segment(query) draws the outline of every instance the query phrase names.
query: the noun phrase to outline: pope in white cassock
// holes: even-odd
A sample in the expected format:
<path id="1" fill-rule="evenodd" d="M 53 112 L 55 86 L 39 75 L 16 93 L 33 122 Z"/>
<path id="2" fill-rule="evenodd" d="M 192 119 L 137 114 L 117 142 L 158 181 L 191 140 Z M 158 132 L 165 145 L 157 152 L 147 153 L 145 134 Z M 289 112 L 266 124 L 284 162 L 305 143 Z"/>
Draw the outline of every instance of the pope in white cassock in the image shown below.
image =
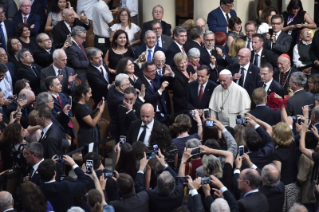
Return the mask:
<path id="1" fill-rule="evenodd" d="M 233 81 L 232 75 L 230 71 L 225 69 L 220 72 L 219 77 L 220 84 L 215 89 L 211 97 L 209 105 L 210 111 L 211 114 L 224 125 L 232 127 L 236 127 L 236 121 L 237 115 L 242 115 L 243 118 L 245 113 L 250 110 L 251 101 L 249 96 L 246 90 L 234 82 Z"/>

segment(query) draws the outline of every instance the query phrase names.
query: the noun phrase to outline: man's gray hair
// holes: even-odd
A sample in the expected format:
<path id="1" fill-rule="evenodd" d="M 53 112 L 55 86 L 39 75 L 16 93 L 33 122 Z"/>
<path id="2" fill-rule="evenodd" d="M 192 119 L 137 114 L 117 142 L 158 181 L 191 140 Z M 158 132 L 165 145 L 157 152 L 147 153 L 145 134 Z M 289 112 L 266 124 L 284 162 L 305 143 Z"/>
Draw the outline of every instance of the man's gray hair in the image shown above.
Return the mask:
<path id="1" fill-rule="evenodd" d="M 291 78 L 290 78 L 293 83 L 297 83 L 299 87 L 305 87 L 305 86 L 307 82 L 307 78 L 305 74 L 301 72 L 295 72 L 291 74 Z"/>
<path id="2" fill-rule="evenodd" d="M 313 108 L 311 112 L 311 116 L 314 116 L 315 119 L 319 120 L 319 106 L 317 106 Z"/>
<path id="3" fill-rule="evenodd" d="M 144 39 L 146 39 L 146 38 L 149 33 L 153 33 L 155 35 L 156 41 L 157 39 L 156 33 L 152 30 L 148 30 L 145 32 L 145 36 Z"/>
<path id="4" fill-rule="evenodd" d="M 29 153 L 36 154 L 38 159 L 42 159 L 43 157 L 43 147 L 41 143 L 36 142 L 32 142 L 32 143 L 27 144 L 25 148 L 26 149 L 27 149 L 31 152 Z"/>
<path id="5" fill-rule="evenodd" d="M 164 15 L 164 9 L 161 5 L 157 5 L 153 7 L 152 12 L 153 14 L 154 12 L 157 7 L 160 7 L 162 10 Z"/>
<path id="6" fill-rule="evenodd" d="M 186 32 L 187 34 L 187 30 L 184 28 L 180 26 L 176 26 L 174 30 L 173 31 L 173 35 L 177 37 L 178 37 L 180 33 Z"/>
<path id="7" fill-rule="evenodd" d="M 11 207 L 12 205 L 13 198 L 11 194 L 11 193 L 8 192 L 9 195 L 8 195 L 6 199 L 1 199 L 0 202 L 0 210 L 3 211 Z M 5 192 L 7 191 L 3 191 L 1 192 Z"/>
<path id="8" fill-rule="evenodd" d="M 186 143 L 186 148 L 195 148 L 200 146 L 198 145 L 202 145 L 201 141 L 195 138 L 191 138 L 193 139 L 188 139 Z"/>
<path id="9" fill-rule="evenodd" d="M 175 180 L 173 176 L 167 171 L 163 171 L 161 175 L 159 176 L 157 181 L 158 189 L 160 193 L 166 196 L 169 196 L 175 189 Z"/>
<path id="10" fill-rule="evenodd" d="M 71 207 L 71 208 L 66 211 L 68 212 L 86 212 L 80 207 L 75 206 Z"/>
<path id="11" fill-rule="evenodd" d="M 304 212 L 308 211 L 306 207 L 303 205 L 298 203 L 294 203 L 292 207 L 290 208 L 288 212 Z"/>
<path id="12" fill-rule="evenodd" d="M 230 212 L 230 208 L 226 200 L 222 198 L 219 198 L 215 199 L 213 203 L 212 203 L 210 208 L 210 212 Z"/>
<path id="13" fill-rule="evenodd" d="M 88 59 L 92 60 L 95 55 L 99 53 L 102 54 L 103 54 L 102 51 L 96 48 L 91 48 L 87 51 L 87 55 Z"/>
<path id="14" fill-rule="evenodd" d="M 115 79 L 115 86 L 118 87 L 124 84 L 124 80 L 127 79 L 129 79 L 129 76 L 127 74 L 121 73 L 117 75 Z"/>
<path id="15" fill-rule="evenodd" d="M 261 172 L 262 180 L 266 186 L 267 187 L 276 187 L 280 182 L 280 172 L 278 168 L 273 164 L 267 164 L 278 170 L 278 176 L 275 176 L 271 174 L 271 170 L 267 167 L 265 166 L 262 170 Z"/>
<path id="16" fill-rule="evenodd" d="M 205 41 L 206 36 L 210 34 L 213 34 L 215 36 L 214 32 L 210 31 L 206 31 L 203 36 L 203 37 Z"/>
<path id="17" fill-rule="evenodd" d="M 209 177 L 207 176 L 213 175 L 217 177 L 217 178 L 221 178 L 223 174 L 222 166 L 220 160 L 216 156 L 212 155 L 204 155 L 202 159 L 203 168 L 205 176 Z"/>
<path id="18" fill-rule="evenodd" d="M 58 49 L 54 50 L 52 55 L 53 59 L 59 59 L 59 53 L 61 52 L 65 53 L 66 52 L 62 49 Z"/>
<path id="19" fill-rule="evenodd" d="M 85 28 L 81 26 L 77 26 L 73 27 L 73 28 L 71 32 L 71 36 L 74 37 L 76 36 L 74 35 L 77 35 L 81 37 L 82 33 L 86 33 L 87 32 Z"/>
<path id="20" fill-rule="evenodd" d="M 47 92 L 41 92 L 36 98 L 37 107 L 38 106 L 40 106 L 50 102 L 50 97 L 51 95 Z"/>
<path id="21" fill-rule="evenodd" d="M 25 48 L 23 48 L 19 50 L 16 54 L 17 57 L 20 62 L 21 57 L 22 58 L 24 58 L 23 54 L 28 51 L 29 52 L 31 53 L 29 49 Z"/>
<path id="22" fill-rule="evenodd" d="M 48 35 L 45 33 L 39 33 L 36 38 L 36 43 L 42 43 L 43 42 L 41 38 L 42 35 Z"/>
<path id="23" fill-rule="evenodd" d="M 204 32 L 203 28 L 199 26 L 196 26 L 190 30 L 190 36 L 192 40 L 194 40 L 200 38 L 200 36 L 204 34 Z"/>
<path id="24" fill-rule="evenodd" d="M 200 57 L 200 52 L 198 48 L 192 48 L 188 51 L 187 55 L 189 59 L 195 57 Z"/>
<path id="25" fill-rule="evenodd" d="M 26 1 L 30 2 L 31 5 L 31 2 L 30 0 L 19 0 L 19 6 L 21 6 L 21 4 L 25 1 Z"/>

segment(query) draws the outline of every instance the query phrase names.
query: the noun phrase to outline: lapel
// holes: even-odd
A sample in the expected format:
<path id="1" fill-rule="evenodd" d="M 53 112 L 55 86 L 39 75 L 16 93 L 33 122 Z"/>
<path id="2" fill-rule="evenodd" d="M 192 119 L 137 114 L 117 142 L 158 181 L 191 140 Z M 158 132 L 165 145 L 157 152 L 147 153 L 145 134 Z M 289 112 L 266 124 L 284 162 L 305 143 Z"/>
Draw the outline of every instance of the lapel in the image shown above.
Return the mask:
<path id="1" fill-rule="evenodd" d="M 102 74 L 100 70 L 91 64 L 89 65 L 92 66 L 93 70 L 95 70 L 102 80 L 106 82 L 107 83 L 108 83 Z M 103 66 L 105 70 L 107 70 L 104 63 L 103 62 Z"/>
<path id="2" fill-rule="evenodd" d="M 274 90 L 273 86 L 274 88 L 274 78 L 273 80 L 269 87 L 267 91 L 268 95 L 269 94 Z"/>
<path id="3" fill-rule="evenodd" d="M 61 29 L 65 34 L 66 32 L 66 36 L 67 35 L 71 33 L 65 24 L 63 20 L 58 24 L 61 24 Z"/>
<path id="4" fill-rule="evenodd" d="M 56 76 L 55 69 L 54 71 L 53 65 L 51 65 L 49 71 L 48 76 Z"/>
<path id="5" fill-rule="evenodd" d="M 251 67 L 251 63 L 250 62 L 248 69 L 246 73 L 246 77 L 244 85 L 245 88 L 247 84 L 248 84 L 250 79 L 252 75 Z"/>
<path id="6" fill-rule="evenodd" d="M 266 59 L 266 57 L 264 49 L 262 49 L 261 55 L 260 64 L 262 64 L 266 62 L 267 62 Z"/>
<path id="7" fill-rule="evenodd" d="M 218 11 L 221 22 L 226 23 L 227 23 L 227 21 L 224 15 L 223 16 L 223 12 L 222 12 L 220 7 L 218 7 L 217 10 Z"/>
<path id="8" fill-rule="evenodd" d="M 284 35 L 285 32 L 283 31 L 282 30 L 278 37 L 276 41 L 277 42 L 279 42 L 283 39 Z"/>
<path id="9" fill-rule="evenodd" d="M 145 86 L 146 84 L 146 88 L 150 93 L 154 94 L 152 93 L 156 93 L 155 92 L 148 81 L 147 80 L 144 75 L 142 75 L 141 79 L 143 82 Z M 154 84 L 155 86 L 155 83 L 153 80 Z M 156 89 L 155 87 L 154 89 Z"/>

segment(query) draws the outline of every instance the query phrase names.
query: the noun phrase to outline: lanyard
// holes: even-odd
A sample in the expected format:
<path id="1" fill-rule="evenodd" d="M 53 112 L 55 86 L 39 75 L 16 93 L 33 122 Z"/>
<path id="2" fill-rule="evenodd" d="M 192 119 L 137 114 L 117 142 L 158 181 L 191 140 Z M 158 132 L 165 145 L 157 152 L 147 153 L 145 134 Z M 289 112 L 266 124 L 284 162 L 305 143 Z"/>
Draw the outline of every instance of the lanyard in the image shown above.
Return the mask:
<path id="1" fill-rule="evenodd" d="M 288 17 L 287 24 L 288 25 L 292 22 L 298 13 L 291 18 L 289 17 L 291 16 Z"/>

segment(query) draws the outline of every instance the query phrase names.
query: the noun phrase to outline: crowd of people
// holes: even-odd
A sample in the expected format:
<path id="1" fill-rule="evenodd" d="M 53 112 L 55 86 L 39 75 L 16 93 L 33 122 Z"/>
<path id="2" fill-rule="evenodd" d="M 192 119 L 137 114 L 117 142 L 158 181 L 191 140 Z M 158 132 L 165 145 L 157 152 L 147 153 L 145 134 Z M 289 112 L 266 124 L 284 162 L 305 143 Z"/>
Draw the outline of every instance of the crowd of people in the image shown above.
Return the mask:
<path id="1" fill-rule="evenodd" d="M 171 24 L 163 21 L 164 9 L 161 5 L 155 5 L 151 12 L 154 19 L 138 25 L 138 0 L 122 0 L 120 7 L 113 7 L 113 1 L 107 0 L 78 1 L 75 10 L 67 0 L 53 0 L 49 6 L 47 0 L 19 0 L 18 8 L 13 0 L 0 1 L 0 172 L 15 169 L 21 176 L 16 191 L 9 192 L 4 190 L 0 191 L 0 212 L 14 211 L 37 212 L 55 211 L 60 212 L 80 212 L 84 211 L 101 212 L 149 212 L 220 212 L 296 212 L 319 212 L 318 162 L 319 154 L 319 37 L 316 23 L 303 8 L 301 0 L 290 0 L 285 12 L 278 11 L 269 0 L 259 0 L 256 9 L 256 19 L 243 23 L 233 9 L 234 0 L 220 0 L 220 6 L 204 17 L 186 21 L 172 30 Z M 114 151 L 116 158 L 114 170 L 105 168 L 103 159 L 110 156 L 100 151 L 101 129 L 98 123 L 104 118 L 103 114 L 110 114 L 107 136 L 116 140 Z M 66 153 L 81 146 L 81 160 L 75 160 Z M 87 46 L 87 30 L 94 28 L 94 46 Z"/>

